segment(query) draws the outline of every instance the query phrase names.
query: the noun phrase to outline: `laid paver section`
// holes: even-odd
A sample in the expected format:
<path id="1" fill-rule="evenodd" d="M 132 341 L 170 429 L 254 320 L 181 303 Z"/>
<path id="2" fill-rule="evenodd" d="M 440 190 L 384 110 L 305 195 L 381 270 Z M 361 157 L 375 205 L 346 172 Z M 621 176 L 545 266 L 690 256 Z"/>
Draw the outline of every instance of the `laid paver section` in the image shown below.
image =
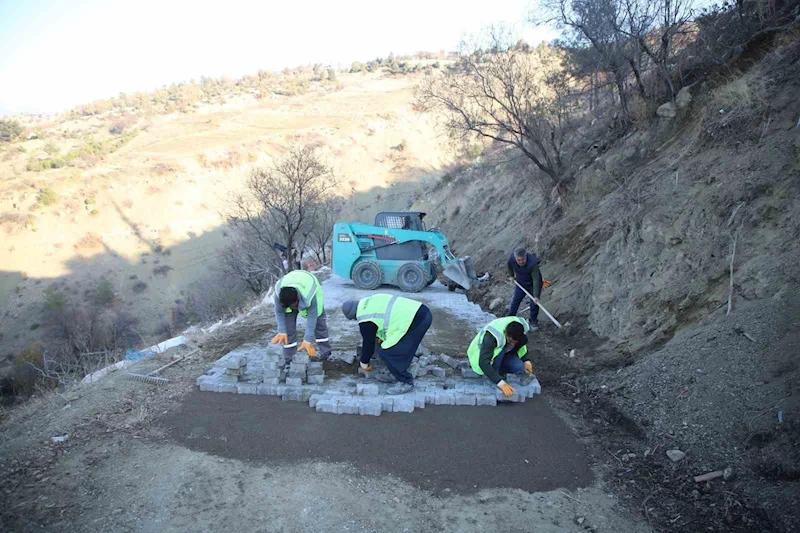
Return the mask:
<path id="1" fill-rule="evenodd" d="M 508 398 L 481 376 L 474 373 L 466 360 L 454 358 L 445 354 L 433 355 L 422 345 L 410 369 L 415 376 L 415 388 L 407 394 L 393 396 L 385 394 L 388 386 L 371 378 L 371 373 L 355 373 L 330 379 L 326 377 L 322 362 L 309 359 L 306 354 L 297 354 L 285 370 L 281 347 L 265 342 L 246 344 L 219 359 L 205 374 L 196 379 L 200 391 L 273 396 L 280 396 L 282 400 L 308 402 L 310 407 L 321 413 L 379 416 L 383 412 L 410 413 L 427 405 L 493 406 L 500 402 L 522 402 L 542 392 L 538 379 L 509 374 L 507 381 L 515 388 L 515 393 Z M 329 359 L 351 365 L 355 362 L 355 356 L 335 352 Z M 385 370 L 383 363 L 377 357 L 372 362 L 376 370 Z"/>

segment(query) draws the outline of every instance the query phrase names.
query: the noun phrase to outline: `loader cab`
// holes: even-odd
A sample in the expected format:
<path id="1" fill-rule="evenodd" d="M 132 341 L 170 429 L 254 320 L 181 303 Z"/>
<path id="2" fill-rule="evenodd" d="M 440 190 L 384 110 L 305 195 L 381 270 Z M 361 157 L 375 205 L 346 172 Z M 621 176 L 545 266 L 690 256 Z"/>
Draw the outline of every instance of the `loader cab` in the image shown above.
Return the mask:
<path id="1" fill-rule="evenodd" d="M 376 215 L 374 225 L 386 228 L 419 231 L 427 231 L 423 219 L 427 214 L 423 212 L 380 212 Z M 375 249 L 377 260 L 403 260 L 405 261 L 428 260 L 427 246 L 423 243 L 419 241 L 415 241 L 377 249 Z"/>

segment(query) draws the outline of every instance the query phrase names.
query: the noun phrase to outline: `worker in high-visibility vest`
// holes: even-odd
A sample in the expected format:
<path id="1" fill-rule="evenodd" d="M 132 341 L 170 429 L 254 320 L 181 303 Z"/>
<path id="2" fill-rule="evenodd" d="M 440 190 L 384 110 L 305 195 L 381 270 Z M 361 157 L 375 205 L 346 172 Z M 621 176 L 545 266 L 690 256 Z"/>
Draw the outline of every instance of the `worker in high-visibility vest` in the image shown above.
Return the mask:
<path id="1" fill-rule="evenodd" d="M 357 301 L 345 301 L 342 306 L 343 315 L 350 320 L 357 320 L 362 337 L 361 368 L 366 371 L 372 371 L 371 358 L 376 349 L 376 337 L 380 342 L 377 348 L 378 355 L 384 362 L 390 374 L 375 374 L 376 379 L 389 383 L 395 383 L 385 391 L 389 394 L 401 394 L 411 391 L 414 387 L 414 377 L 407 371 L 424 336 L 432 324 L 432 314 L 428 307 L 416 301 L 396 295 L 376 294 Z"/>
<path id="2" fill-rule="evenodd" d="M 502 317 L 494 320 L 481 329 L 471 343 L 467 352 L 470 365 L 473 371 L 480 375 L 484 375 L 508 397 L 513 395 L 515 391 L 505 380 L 504 376 L 509 373 L 516 374 L 533 374 L 533 366 L 527 351 L 527 344 L 528 340 L 526 335 L 529 330 L 528 322 L 522 317 Z"/>
<path id="3" fill-rule="evenodd" d="M 278 326 L 278 334 L 272 338 L 272 344 L 283 344 L 283 352 L 285 363 L 289 364 L 298 349 L 296 322 L 298 314 L 306 318 L 306 330 L 298 350 L 307 352 L 309 356 L 315 357 L 317 352 L 312 343 L 316 342 L 320 351 L 320 359 L 325 360 L 330 356 L 332 350 L 330 344 L 325 311 L 323 305 L 323 298 L 321 285 L 315 276 L 309 272 L 301 270 L 295 270 L 287 274 L 277 282 L 275 289 L 274 304 L 276 319 Z"/>

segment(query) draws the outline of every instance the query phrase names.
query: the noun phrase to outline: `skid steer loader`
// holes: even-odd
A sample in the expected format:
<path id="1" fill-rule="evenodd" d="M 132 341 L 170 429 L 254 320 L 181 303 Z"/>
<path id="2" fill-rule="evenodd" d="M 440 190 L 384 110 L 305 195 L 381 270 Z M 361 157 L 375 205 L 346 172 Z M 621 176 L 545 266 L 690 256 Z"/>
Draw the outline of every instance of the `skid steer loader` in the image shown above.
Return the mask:
<path id="1" fill-rule="evenodd" d="M 421 212 L 380 212 L 376 216 L 374 225 L 349 222 L 338 222 L 334 225 L 332 240 L 332 259 L 333 271 L 339 276 L 352 279 L 356 286 L 362 289 L 373 290 L 384 284 L 397 286 L 405 292 L 418 292 L 437 279 L 436 258 L 441 262 L 443 273 L 451 282 L 451 290 L 457 285 L 466 290 L 471 288 L 477 277 L 473 263 L 469 257 L 456 258 L 450 250 L 447 238 L 435 228 L 427 230 L 422 220 L 426 214 Z"/>

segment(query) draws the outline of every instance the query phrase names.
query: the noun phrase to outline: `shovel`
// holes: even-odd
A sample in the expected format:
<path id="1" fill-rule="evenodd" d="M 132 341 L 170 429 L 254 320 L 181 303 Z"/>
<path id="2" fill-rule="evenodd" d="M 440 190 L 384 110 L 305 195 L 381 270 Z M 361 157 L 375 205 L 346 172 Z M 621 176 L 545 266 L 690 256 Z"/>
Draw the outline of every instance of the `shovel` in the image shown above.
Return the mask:
<path id="1" fill-rule="evenodd" d="M 536 304 L 532 295 L 523 287 L 515 280 L 513 280 L 514 284 L 518 287 L 533 301 L 535 305 L 537 305 L 556 326 L 560 329 L 562 326 L 559 321 L 555 318 L 540 304 Z"/>

